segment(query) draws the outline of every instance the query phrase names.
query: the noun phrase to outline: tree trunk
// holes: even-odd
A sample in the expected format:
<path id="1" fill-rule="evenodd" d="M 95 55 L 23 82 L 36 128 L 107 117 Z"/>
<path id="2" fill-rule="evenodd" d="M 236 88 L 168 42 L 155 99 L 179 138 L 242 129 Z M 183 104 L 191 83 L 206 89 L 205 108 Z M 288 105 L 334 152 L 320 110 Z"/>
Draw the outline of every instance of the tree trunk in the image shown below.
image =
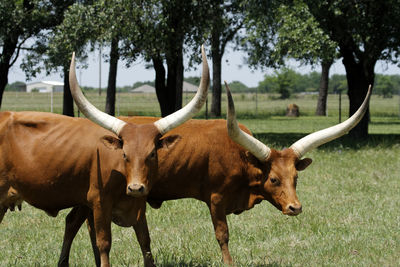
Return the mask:
<path id="1" fill-rule="evenodd" d="M 316 115 L 321 116 L 326 116 L 327 97 L 328 93 L 329 77 L 329 72 L 330 68 L 334 61 L 330 60 L 323 60 L 321 64 L 322 70 L 321 69 L 321 74 L 319 92 L 318 102 L 317 104 Z"/>
<path id="2" fill-rule="evenodd" d="M 348 84 L 348 95 L 350 104 L 349 111 L 349 116 L 353 115 L 361 105 L 364 99 L 370 84 L 373 85 L 374 81 L 374 67 L 377 60 L 370 61 L 366 64 L 365 60 L 360 60 L 356 61 L 353 56 L 350 50 L 349 52 L 343 52 L 343 63 L 345 67 L 346 71 L 346 76 Z M 368 137 L 369 109 L 368 107 L 365 115 L 359 123 L 349 133 L 350 136 L 354 138 L 360 138 L 364 139 Z"/>
<path id="3" fill-rule="evenodd" d="M 178 49 L 175 49 L 170 57 L 167 58 L 167 66 L 168 70 L 167 77 L 167 84 L 166 88 L 167 100 L 166 104 L 167 106 L 167 115 L 171 114 L 182 107 L 182 97 L 183 75 L 183 51 L 181 46 L 178 46 Z"/>
<path id="4" fill-rule="evenodd" d="M 167 95 L 165 81 L 165 73 L 166 75 L 165 69 L 163 63 L 163 61 L 160 56 L 156 57 L 153 57 L 152 59 L 155 71 L 155 85 L 157 98 L 160 106 L 161 116 L 164 117 L 168 115 L 167 100 Z"/>
<path id="5" fill-rule="evenodd" d="M 7 86 L 8 80 L 8 75 L 9 69 L 8 64 L 2 63 L 0 63 L 0 106 L 1 108 L 3 94 L 6 86 Z"/>
<path id="6" fill-rule="evenodd" d="M 117 37 L 113 38 L 111 43 L 110 60 L 110 65 L 108 81 L 107 93 L 106 100 L 105 112 L 110 115 L 115 116 L 115 109 L 116 89 L 116 85 L 117 69 L 119 57 L 118 44 L 119 39 Z"/>
<path id="7" fill-rule="evenodd" d="M 6 86 L 7 86 L 8 82 L 8 76 L 9 70 L 13 63 L 13 61 L 10 65 L 11 59 L 12 57 L 16 49 L 17 49 L 18 37 L 14 38 L 10 37 L 6 39 L 5 39 L 3 43 L 3 47 L 2 51 L 0 55 L 0 106 L 1 108 L 3 94 Z"/>
<path id="8" fill-rule="evenodd" d="M 213 68 L 212 92 L 211 117 L 221 117 L 221 91 L 222 93 L 221 84 L 221 67 L 222 53 L 220 50 L 220 40 L 218 32 L 213 31 L 212 46 L 211 51 L 212 49 L 212 60 Z"/>
<path id="9" fill-rule="evenodd" d="M 175 76 L 176 81 L 175 88 L 176 92 L 175 99 L 175 106 L 174 111 L 176 111 L 182 108 L 183 88 L 184 71 L 183 58 L 183 48 L 181 48 L 181 49 L 177 51 L 176 74 L 176 78 Z"/>
<path id="10" fill-rule="evenodd" d="M 166 111 L 165 115 L 168 115 L 174 112 L 176 104 L 177 96 L 176 92 L 177 82 L 176 78 L 177 74 L 176 63 L 167 60 L 167 75 L 166 96 Z"/>
<path id="11" fill-rule="evenodd" d="M 74 110 L 72 94 L 71 94 L 69 82 L 69 66 L 65 66 L 67 67 L 64 67 L 64 83 L 63 102 L 63 115 L 74 117 Z"/>

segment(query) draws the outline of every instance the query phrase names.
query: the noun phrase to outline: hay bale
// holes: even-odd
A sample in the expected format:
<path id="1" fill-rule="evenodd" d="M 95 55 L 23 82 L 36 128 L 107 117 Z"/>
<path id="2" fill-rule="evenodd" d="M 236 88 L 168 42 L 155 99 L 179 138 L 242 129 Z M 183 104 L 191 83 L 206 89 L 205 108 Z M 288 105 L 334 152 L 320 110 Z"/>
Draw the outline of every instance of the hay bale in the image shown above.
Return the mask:
<path id="1" fill-rule="evenodd" d="M 299 117 L 300 113 L 299 110 L 299 106 L 298 106 L 295 104 L 289 104 L 287 107 L 286 112 L 286 116 L 291 117 Z"/>

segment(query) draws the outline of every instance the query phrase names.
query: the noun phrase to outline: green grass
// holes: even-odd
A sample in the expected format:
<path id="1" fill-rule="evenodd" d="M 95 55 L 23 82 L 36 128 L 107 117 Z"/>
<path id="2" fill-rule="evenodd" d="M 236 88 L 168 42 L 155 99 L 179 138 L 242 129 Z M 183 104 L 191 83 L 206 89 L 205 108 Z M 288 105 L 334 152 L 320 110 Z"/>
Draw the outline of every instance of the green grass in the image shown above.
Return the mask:
<path id="1" fill-rule="evenodd" d="M 398 116 L 398 98 L 386 100 L 374 96 L 372 100 L 370 130 L 372 134 L 367 141 L 358 142 L 345 137 L 320 147 L 306 155 L 313 159 L 313 164 L 300 175 L 297 190 L 304 212 L 296 217 L 286 217 L 265 201 L 251 210 L 238 215 L 228 215 L 230 231 L 230 247 L 231 253 L 238 266 L 400 266 L 400 120 Z M 221 266 L 221 254 L 214 233 L 208 209 L 205 204 L 195 200 L 186 199 L 166 202 L 159 210 L 148 208 L 147 216 L 152 240 L 152 250 L 158 266 Z M 62 240 L 66 211 L 62 211 L 56 219 L 24 203 L 22 212 L 7 213 L 0 227 L 0 266 L 54 266 L 57 262 Z M 250 102 L 239 95 L 234 95 L 240 122 L 249 127 L 260 140 L 275 148 L 286 147 L 309 132 L 335 124 L 338 118 L 334 111 L 335 101 L 332 97 L 328 117 L 313 117 L 315 101 L 312 97 L 292 99 L 288 102 L 299 103 L 302 113 L 306 115 L 299 118 L 287 118 L 278 114 L 285 108 L 285 102 L 266 99 L 259 102 L 258 116 L 250 114 Z M 132 228 L 113 226 L 113 242 L 110 257 L 113 266 L 142 266 L 142 257 Z M 94 262 L 87 232 L 83 226 L 74 242 L 70 260 L 71 266 L 93 266 Z M 142 105 L 143 115 L 158 115 L 158 106 L 144 102 L 146 96 L 126 95 L 123 113 L 136 112 L 136 106 Z M 31 99 L 32 108 L 27 102 L 22 108 L 16 104 L 16 109 L 35 109 Z M 139 97 L 144 97 L 131 108 L 128 102 L 137 101 Z M 2 109 L 10 105 L 5 97 Z M 29 94 L 23 96 L 29 101 Z"/>

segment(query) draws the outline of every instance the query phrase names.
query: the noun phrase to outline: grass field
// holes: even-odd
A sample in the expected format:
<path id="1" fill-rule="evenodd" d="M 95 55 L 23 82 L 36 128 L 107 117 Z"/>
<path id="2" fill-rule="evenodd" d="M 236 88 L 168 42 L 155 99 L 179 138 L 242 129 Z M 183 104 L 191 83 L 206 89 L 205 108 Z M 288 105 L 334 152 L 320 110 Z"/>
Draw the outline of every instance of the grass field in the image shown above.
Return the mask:
<path id="1" fill-rule="evenodd" d="M 369 130 L 371 134 L 370 140 L 359 142 L 343 137 L 306 154 L 313 159 L 313 164 L 300 175 L 297 190 L 304 212 L 296 217 L 286 217 L 265 201 L 251 210 L 239 215 L 228 215 L 230 231 L 230 249 L 237 266 L 400 266 L 400 139 L 399 98 L 385 99 L 374 96 L 371 101 L 371 121 Z M 221 255 L 214 234 L 208 209 L 205 204 L 190 199 L 165 202 L 160 210 L 148 209 L 147 213 L 154 257 L 158 266 L 221 266 Z M 239 121 L 249 127 L 259 139 L 274 148 L 286 147 L 305 134 L 334 124 L 338 122 L 337 96 L 329 96 L 329 117 L 313 117 L 316 102 L 315 97 L 307 96 L 285 101 L 270 100 L 267 96 L 259 95 L 257 113 L 255 114 L 254 96 L 237 94 L 234 98 L 239 114 Z M 50 218 L 43 212 L 24 203 L 22 212 L 7 213 L 0 227 L 0 266 L 55 266 L 61 246 L 65 216 L 69 210 L 62 211 L 57 218 Z M 113 266 L 141 266 L 142 258 L 133 230 L 113 225 L 113 242 L 110 258 Z M 120 95 L 120 114 L 159 115 L 159 110 L 154 98 L 144 95 Z M 6 93 L 1 110 L 45 110 L 50 98 L 22 93 Z M 83 226 L 73 244 L 70 261 L 71 266 L 93 266 L 94 262 L 87 232 Z M 287 118 L 283 116 L 286 105 L 293 102 L 298 104 L 303 115 L 299 118 Z M 100 108 L 105 105 L 97 95 L 88 95 Z M 347 118 L 347 102 L 344 95 L 342 117 Z M 61 95 L 55 95 L 55 102 L 61 99 Z M 56 112 L 61 106 L 57 104 Z"/>

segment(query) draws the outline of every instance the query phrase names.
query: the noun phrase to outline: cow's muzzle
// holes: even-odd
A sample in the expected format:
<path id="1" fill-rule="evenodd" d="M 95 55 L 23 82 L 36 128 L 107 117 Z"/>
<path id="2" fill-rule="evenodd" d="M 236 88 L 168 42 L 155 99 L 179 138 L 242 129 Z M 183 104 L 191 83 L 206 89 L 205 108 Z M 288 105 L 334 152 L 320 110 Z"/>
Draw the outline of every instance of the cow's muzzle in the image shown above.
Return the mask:
<path id="1" fill-rule="evenodd" d="M 147 195 L 148 191 L 147 186 L 143 185 L 145 184 L 137 183 L 132 183 L 127 186 L 127 195 L 137 197 L 143 196 Z"/>
<path id="2" fill-rule="evenodd" d="M 294 216 L 299 215 L 302 211 L 302 205 L 299 203 L 294 203 L 287 205 L 283 211 L 282 211 L 284 215 Z"/>

